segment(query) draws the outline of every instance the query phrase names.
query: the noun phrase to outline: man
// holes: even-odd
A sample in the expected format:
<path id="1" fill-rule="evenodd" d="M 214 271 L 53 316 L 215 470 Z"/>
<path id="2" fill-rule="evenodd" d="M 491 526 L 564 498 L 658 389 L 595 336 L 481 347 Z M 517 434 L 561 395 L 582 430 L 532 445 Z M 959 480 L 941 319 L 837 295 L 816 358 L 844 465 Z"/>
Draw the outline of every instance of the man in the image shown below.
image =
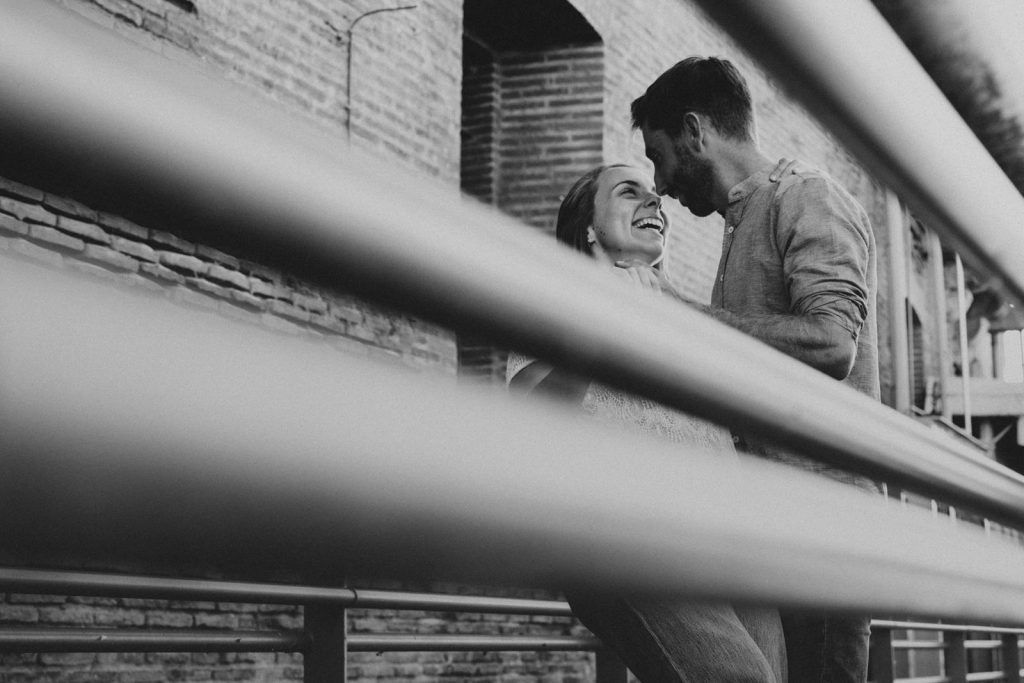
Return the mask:
<path id="1" fill-rule="evenodd" d="M 669 68 L 632 105 L 633 126 L 642 132 L 647 156 L 654 163 L 656 191 L 674 197 L 698 217 L 717 212 L 725 218 L 723 249 L 707 313 L 877 399 L 879 394 L 875 308 L 876 283 L 875 244 L 866 212 L 845 190 L 820 173 L 801 171 L 783 176 L 776 182 L 768 177 L 775 164 L 759 151 L 750 94 L 743 77 L 730 62 L 721 59 L 690 57 Z M 814 616 L 783 613 L 791 682 L 866 681 L 869 619 L 836 615 Z M 836 479 L 876 491 L 870 480 L 817 463 L 747 434 L 734 437 L 743 450 L 824 474 Z"/>

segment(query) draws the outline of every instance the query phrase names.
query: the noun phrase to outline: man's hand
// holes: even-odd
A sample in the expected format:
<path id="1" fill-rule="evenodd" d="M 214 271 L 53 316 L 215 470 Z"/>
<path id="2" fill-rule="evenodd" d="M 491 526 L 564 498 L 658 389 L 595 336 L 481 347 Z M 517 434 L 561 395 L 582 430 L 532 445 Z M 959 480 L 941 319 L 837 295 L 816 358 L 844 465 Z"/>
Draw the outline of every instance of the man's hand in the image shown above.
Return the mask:
<path id="1" fill-rule="evenodd" d="M 778 162 L 775 168 L 769 173 L 769 181 L 776 182 L 788 174 L 795 174 L 805 170 L 800 165 L 799 160 L 792 160 L 782 157 Z"/>
<path id="2" fill-rule="evenodd" d="M 616 262 L 616 273 L 633 284 L 650 291 L 660 292 L 664 289 L 663 284 L 667 285 L 667 281 L 660 272 L 645 262 L 638 260 L 625 260 Z"/>

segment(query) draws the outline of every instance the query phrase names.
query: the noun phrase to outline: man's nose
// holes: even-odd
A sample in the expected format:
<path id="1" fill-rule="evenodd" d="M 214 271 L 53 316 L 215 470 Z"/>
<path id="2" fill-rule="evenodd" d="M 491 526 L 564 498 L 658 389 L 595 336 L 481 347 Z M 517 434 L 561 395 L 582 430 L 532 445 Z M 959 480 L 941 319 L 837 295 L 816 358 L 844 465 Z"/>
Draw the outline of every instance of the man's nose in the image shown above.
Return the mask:
<path id="1" fill-rule="evenodd" d="M 655 171 L 654 178 L 655 186 L 655 190 L 658 196 L 662 196 L 666 195 L 668 189 L 666 184 L 658 171 Z"/>

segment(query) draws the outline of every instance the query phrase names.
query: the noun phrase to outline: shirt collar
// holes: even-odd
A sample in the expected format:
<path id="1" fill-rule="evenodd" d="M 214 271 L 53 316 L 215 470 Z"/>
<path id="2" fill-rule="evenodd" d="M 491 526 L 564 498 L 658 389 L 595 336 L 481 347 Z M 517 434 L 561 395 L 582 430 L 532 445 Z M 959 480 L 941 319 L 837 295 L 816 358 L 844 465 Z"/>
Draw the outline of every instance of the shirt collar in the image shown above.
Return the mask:
<path id="1" fill-rule="evenodd" d="M 769 175 L 773 167 L 760 170 L 733 186 L 727 194 L 728 204 L 725 219 L 728 225 L 737 225 L 740 221 L 749 196 L 757 189 L 762 186 L 770 183 Z"/>

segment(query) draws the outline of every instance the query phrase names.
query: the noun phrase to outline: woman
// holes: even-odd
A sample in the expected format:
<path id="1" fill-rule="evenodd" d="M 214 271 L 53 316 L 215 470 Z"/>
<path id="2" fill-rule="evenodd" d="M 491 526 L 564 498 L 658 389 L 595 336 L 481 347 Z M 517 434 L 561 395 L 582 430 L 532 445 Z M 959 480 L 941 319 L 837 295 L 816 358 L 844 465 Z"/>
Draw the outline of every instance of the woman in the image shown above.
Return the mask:
<path id="1" fill-rule="evenodd" d="M 764 681 L 779 683 L 786 681 L 785 647 L 777 611 L 764 609 L 739 609 L 723 603 L 686 603 L 670 600 L 635 599 L 623 596 L 569 594 L 569 601 L 578 619 L 615 652 L 643 683 L 669 683 L 673 681 Z M 658 268 L 663 258 L 668 221 L 650 177 L 640 169 L 625 165 L 598 166 L 580 178 L 566 195 L 558 214 L 555 238 L 606 265 L 637 290 L 638 296 L 651 295 L 668 287 Z M 550 364 L 513 353 L 509 358 L 506 377 L 511 391 L 554 396 L 581 406 L 592 417 L 618 423 L 630 430 L 684 444 L 713 448 L 735 457 L 732 441 L 727 430 L 643 398 L 612 389 L 554 368 Z"/>

